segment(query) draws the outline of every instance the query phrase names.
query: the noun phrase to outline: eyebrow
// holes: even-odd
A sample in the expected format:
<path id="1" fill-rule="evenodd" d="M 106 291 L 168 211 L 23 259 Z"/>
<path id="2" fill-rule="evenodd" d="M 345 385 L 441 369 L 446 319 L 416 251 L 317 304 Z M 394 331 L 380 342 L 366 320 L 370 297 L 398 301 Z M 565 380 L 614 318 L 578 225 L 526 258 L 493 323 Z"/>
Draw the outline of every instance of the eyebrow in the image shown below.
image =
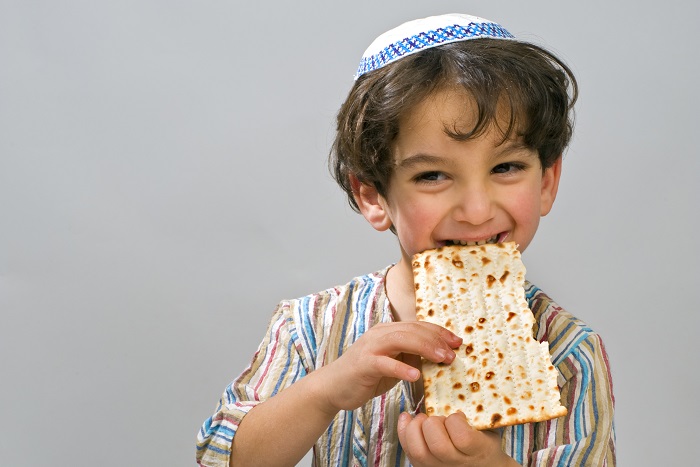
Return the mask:
<path id="1" fill-rule="evenodd" d="M 395 165 L 399 169 L 409 169 L 414 167 L 418 165 L 427 164 L 439 164 L 452 165 L 451 161 L 448 159 L 433 155 L 421 153 L 418 153 L 401 160 Z"/>
<path id="2" fill-rule="evenodd" d="M 529 151 L 534 150 L 522 142 L 510 140 L 500 145 L 500 149 L 495 155 L 497 158 L 506 156 L 510 153 L 524 151 Z"/>

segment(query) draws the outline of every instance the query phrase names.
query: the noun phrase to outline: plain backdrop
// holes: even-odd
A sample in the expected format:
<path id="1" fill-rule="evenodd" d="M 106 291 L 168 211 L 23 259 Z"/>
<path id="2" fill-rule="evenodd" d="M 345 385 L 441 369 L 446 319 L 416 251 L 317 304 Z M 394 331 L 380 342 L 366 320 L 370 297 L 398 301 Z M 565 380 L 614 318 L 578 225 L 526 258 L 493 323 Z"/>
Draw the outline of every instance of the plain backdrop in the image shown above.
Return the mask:
<path id="1" fill-rule="evenodd" d="M 549 47 L 570 65 L 581 83 L 574 141 L 565 156 L 560 197 L 524 256 L 529 278 L 602 335 L 610 355 L 616 396 L 619 464 L 627 466 L 692 466 L 699 410 L 698 341 L 698 179 L 699 38 L 700 3 L 685 0 L 649 1 L 313 1 L 281 2 L 198 1 L 0 0 L 0 465 L 194 466 L 196 431 L 213 410 L 224 387 L 248 364 L 277 302 L 333 286 L 398 260 L 398 247 L 391 233 L 377 233 L 349 208 L 325 168 L 337 109 L 349 90 L 360 55 L 376 35 L 406 20 L 438 13 L 467 12 L 498 21 L 519 37 Z"/>

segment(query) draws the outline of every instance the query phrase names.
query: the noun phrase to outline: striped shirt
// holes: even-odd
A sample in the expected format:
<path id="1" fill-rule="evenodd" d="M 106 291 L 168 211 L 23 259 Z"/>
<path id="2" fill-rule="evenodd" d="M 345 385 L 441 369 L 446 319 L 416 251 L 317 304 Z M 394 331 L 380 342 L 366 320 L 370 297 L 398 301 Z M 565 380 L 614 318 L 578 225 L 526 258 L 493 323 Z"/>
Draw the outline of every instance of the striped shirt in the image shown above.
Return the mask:
<path id="1" fill-rule="evenodd" d="M 198 434 L 196 458 L 200 466 L 217 467 L 228 466 L 232 441 L 240 422 L 250 409 L 282 390 L 315 369 L 334 361 L 370 327 L 378 323 L 394 321 L 385 290 L 385 270 L 357 278 L 347 284 L 298 299 L 281 302 L 275 311 L 266 334 L 249 367 L 226 388 L 215 414 L 205 421 Z M 601 338 L 582 322 L 566 312 L 534 285 L 526 282 L 526 297 L 536 319 L 533 333 L 539 341 L 549 341 L 553 362 L 557 369 L 562 402 L 568 410 L 568 416 L 544 422 L 505 427 L 502 432 L 502 446 L 504 451 L 524 466 L 615 466 L 615 440 L 613 420 L 614 401 L 608 360 Z M 412 385 L 401 381 L 386 393 L 371 400 L 357 410 L 339 412 L 313 448 L 315 466 L 406 466 L 411 465 L 398 441 L 397 424 L 400 412 L 414 409 Z"/>

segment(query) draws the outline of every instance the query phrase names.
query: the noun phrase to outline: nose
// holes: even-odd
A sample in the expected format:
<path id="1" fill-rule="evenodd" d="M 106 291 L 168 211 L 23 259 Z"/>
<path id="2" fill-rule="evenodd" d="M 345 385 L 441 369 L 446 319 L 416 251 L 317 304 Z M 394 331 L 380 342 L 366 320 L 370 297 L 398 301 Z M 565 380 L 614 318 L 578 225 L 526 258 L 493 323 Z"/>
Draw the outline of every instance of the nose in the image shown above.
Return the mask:
<path id="1" fill-rule="evenodd" d="M 455 201 L 453 211 L 453 217 L 456 221 L 468 223 L 474 225 L 481 225 L 493 218 L 494 204 L 491 194 L 486 186 L 482 185 L 478 185 L 462 189 L 455 193 Z"/>

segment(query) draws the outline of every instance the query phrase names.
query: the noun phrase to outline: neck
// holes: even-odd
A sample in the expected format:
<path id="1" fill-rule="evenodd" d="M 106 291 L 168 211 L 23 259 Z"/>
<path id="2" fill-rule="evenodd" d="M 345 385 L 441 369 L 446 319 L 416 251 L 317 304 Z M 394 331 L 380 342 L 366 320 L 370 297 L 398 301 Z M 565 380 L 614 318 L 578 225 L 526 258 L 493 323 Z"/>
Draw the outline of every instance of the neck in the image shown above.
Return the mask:
<path id="1" fill-rule="evenodd" d="M 415 293 L 412 269 L 409 261 L 403 258 L 388 271 L 386 278 L 386 292 L 393 311 L 395 321 L 416 321 L 415 298 Z"/>

